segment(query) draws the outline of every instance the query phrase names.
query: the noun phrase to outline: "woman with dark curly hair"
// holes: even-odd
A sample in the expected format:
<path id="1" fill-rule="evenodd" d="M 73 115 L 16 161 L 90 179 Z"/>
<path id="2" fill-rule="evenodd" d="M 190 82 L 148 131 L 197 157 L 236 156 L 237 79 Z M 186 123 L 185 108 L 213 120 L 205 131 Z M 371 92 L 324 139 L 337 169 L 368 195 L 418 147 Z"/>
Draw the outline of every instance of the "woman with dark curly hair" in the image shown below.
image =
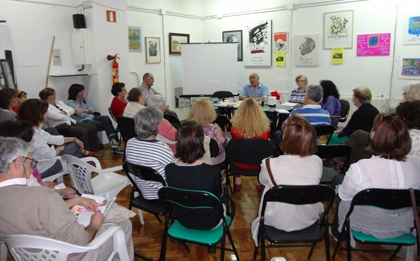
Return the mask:
<path id="1" fill-rule="evenodd" d="M 340 96 L 336 86 L 332 81 L 328 80 L 323 80 L 319 83 L 322 87 L 323 91 L 323 97 L 319 104 L 319 106 L 320 104 L 322 109 L 327 110 L 330 114 L 332 116 L 340 116 L 341 112 L 341 104 L 339 100 Z M 330 124 L 337 128 L 338 124 L 338 119 L 332 119 Z"/>
<path id="2" fill-rule="evenodd" d="M 127 92 L 126 87 L 125 89 L 125 84 L 121 82 L 117 82 L 112 85 L 111 93 L 115 96 L 112 101 L 110 108 L 112 112 L 115 119 L 124 114 L 124 110 L 127 104 L 127 100 L 125 99 Z"/>
<path id="3" fill-rule="evenodd" d="M 17 91 L 14 89 L 4 89 L 0 90 L 0 123 L 1 121 L 10 120 L 16 120 L 16 115 L 14 111 L 13 112 L 13 108 L 19 105 L 17 95 Z"/>

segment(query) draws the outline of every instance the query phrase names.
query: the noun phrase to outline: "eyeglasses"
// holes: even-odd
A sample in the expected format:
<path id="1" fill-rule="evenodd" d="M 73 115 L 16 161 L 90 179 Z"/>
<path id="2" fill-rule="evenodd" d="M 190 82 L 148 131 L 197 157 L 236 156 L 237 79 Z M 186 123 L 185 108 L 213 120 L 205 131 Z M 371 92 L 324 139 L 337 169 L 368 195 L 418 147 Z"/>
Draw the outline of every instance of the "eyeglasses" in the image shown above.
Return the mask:
<path id="1" fill-rule="evenodd" d="M 34 158 L 30 158 L 28 157 L 22 156 L 22 159 L 25 160 L 29 160 L 31 161 L 30 164 L 31 169 L 34 169 L 36 166 L 38 162 L 39 161 L 32 159 Z"/>
<path id="2" fill-rule="evenodd" d="M 403 96 L 405 96 L 409 93 L 405 92 L 404 91 Z"/>

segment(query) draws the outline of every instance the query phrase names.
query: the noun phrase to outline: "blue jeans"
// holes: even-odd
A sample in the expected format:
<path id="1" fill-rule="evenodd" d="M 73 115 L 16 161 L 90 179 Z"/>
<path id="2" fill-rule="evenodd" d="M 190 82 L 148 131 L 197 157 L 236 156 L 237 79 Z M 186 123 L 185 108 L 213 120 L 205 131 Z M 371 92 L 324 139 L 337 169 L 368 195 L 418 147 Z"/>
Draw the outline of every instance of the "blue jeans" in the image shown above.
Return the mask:
<path id="1" fill-rule="evenodd" d="M 65 144 L 65 148 L 64 149 L 59 155 L 60 156 L 66 155 L 70 155 L 74 156 L 78 158 L 82 158 L 83 154 L 79 151 L 79 146 L 74 142 L 70 142 L 72 143 Z M 62 171 L 63 170 L 62 165 L 60 160 L 56 160 L 56 161 L 53 166 L 41 173 L 41 178 L 45 178 L 56 174 Z"/>
<path id="2" fill-rule="evenodd" d="M 109 117 L 105 115 L 100 115 L 102 116 L 95 116 L 94 115 L 93 120 L 85 121 L 83 122 L 88 122 L 95 125 L 96 126 L 98 131 L 105 131 L 110 141 L 113 138 L 117 140 L 115 130 Z"/>

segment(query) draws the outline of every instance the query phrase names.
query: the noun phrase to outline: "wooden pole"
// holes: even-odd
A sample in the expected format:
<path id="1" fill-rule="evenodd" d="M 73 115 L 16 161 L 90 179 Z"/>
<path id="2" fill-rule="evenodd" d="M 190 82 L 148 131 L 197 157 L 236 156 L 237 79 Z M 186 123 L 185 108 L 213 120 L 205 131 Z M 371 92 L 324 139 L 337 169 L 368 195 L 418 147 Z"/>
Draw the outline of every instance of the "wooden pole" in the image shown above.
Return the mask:
<path id="1" fill-rule="evenodd" d="M 49 87 L 48 86 L 49 76 L 50 70 L 51 60 L 53 53 L 54 44 L 55 40 L 55 36 L 53 36 L 50 52 L 49 60 L 48 62 L 48 66 L 46 78 L 46 83 L 45 88 Z"/>

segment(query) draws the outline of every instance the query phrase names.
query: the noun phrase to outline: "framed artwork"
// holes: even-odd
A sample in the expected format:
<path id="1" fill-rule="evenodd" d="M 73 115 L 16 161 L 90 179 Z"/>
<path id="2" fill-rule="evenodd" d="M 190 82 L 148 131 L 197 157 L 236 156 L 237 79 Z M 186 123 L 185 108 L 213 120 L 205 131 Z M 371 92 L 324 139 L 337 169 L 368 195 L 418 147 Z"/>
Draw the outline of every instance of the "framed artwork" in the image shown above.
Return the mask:
<path id="1" fill-rule="evenodd" d="M 389 56 L 390 54 L 391 37 L 391 33 L 379 33 L 375 34 L 365 34 L 357 35 L 357 56 Z"/>
<path id="2" fill-rule="evenodd" d="M 258 20 L 260 21 L 247 22 L 247 32 L 244 41 L 244 56 L 245 66 L 271 66 L 272 64 L 272 25 L 272 20 Z"/>
<path id="3" fill-rule="evenodd" d="M 181 44 L 184 43 L 190 43 L 190 35 L 188 34 L 170 33 L 169 34 L 169 54 L 181 54 Z"/>
<path id="4" fill-rule="evenodd" d="M 340 11 L 330 12 L 324 13 L 323 36 L 323 49 L 328 49 L 344 47 L 343 48 L 351 49 L 353 41 L 353 10 L 347 10 L 345 11 Z"/>
<path id="5" fill-rule="evenodd" d="M 408 55 L 404 56 L 400 56 L 399 61 L 399 63 L 398 78 L 419 80 L 420 78 L 420 55 Z"/>
<path id="6" fill-rule="evenodd" d="M 236 30 L 234 31 L 224 31 L 222 32 L 222 36 L 223 42 L 236 42 L 238 43 L 237 54 L 237 61 L 243 61 L 243 57 L 242 40 L 242 30 Z"/>
<path id="7" fill-rule="evenodd" d="M 406 15 L 405 19 L 404 36 L 404 44 L 407 45 L 413 45 L 420 44 L 420 12 L 419 14 L 413 15 Z"/>
<path id="8" fill-rule="evenodd" d="M 16 89 L 16 86 L 13 77 L 12 72 L 10 68 L 8 60 L 2 59 L 0 61 L 0 89 Z"/>
<path id="9" fill-rule="evenodd" d="M 161 61 L 160 39 L 161 38 L 155 37 L 145 37 L 145 43 L 146 59 L 146 63 L 160 63 Z"/>
<path id="10" fill-rule="evenodd" d="M 128 29 L 128 36 L 129 52 L 142 52 L 142 48 L 141 41 L 142 31 L 141 27 L 135 27 L 129 26 Z"/>
<path id="11" fill-rule="evenodd" d="M 300 47 L 296 48 L 298 47 L 293 48 L 294 52 L 294 64 L 300 66 L 304 65 L 315 66 L 319 65 L 319 51 L 321 47 L 320 44 L 320 34 L 315 34 L 313 35 L 300 35 L 294 36 L 294 43 Z"/>
<path id="12" fill-rule="evenodd" d="M 283 52 L 287 53 L 288 52 L 289 40 L 288 32 L 275 32 L 273 35 L 273 51 L 274 53 L 279 52 Z"/>

